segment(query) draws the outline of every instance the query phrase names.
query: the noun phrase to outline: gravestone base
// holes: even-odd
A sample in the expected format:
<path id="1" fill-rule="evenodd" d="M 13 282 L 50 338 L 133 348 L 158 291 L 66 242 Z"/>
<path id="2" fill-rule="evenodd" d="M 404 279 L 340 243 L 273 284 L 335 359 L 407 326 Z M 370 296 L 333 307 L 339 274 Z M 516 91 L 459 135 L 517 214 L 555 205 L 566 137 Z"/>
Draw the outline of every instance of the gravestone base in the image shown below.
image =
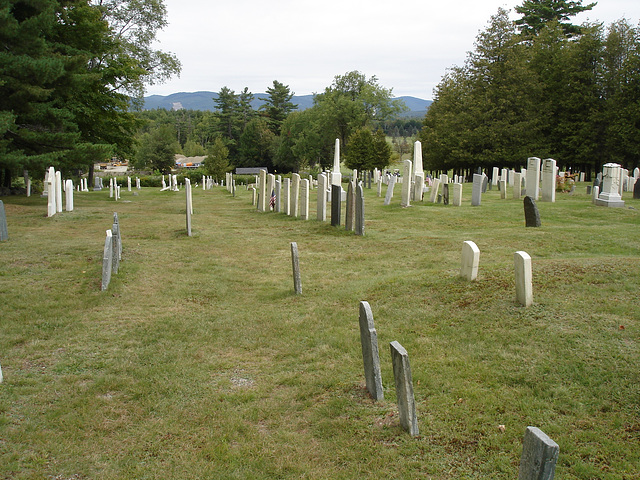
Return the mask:
<path id="1" fill-rule="evenodd" d="M 595 204 L 599 206 L 611 207 L 616 208 L 624 207 L 625 206 L 625 202 L 620 198 L 602 198 L 600 197 L 595 199 Z"/>

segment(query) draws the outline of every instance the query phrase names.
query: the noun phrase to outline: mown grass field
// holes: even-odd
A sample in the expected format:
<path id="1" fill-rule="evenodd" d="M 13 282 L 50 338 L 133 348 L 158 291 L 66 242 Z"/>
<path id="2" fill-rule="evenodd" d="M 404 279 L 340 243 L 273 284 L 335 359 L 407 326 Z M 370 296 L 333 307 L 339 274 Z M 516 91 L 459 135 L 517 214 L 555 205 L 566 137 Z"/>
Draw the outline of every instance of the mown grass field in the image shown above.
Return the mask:
<path id="1" fill-rule="evenodd" d="M 366 190 L 366 233 L 363 238 L 322 223 L 255 211 L 247 191 L 239 188 L 235 199 L 223 188 L 205 192 L 194 188 L 193 237 L 186 236 L 184 193 L 144 189 L 136 196 L 123 190 L 119 203 L 108 198 L 108 191 L 75 194 L 75 211 L 46 218 L 46 200 L 39 197 L 4 197 L 10 240 L 0 244 L 0 361 L 5 380 L 0 386 L 0 479 L 185 479 L 189 478 L 430 479 L 517 479 L 523 433 L 528 425 L 538 426 L 561 446 L 556 479 L 637 479 L 640 475 L 640 201 L 624 196 L 628 209 L 593 207 L 582 183 L 575 196 L 559 193 L 555 204 L 538 202 L 542 221 L 540 229 L 525 228 L 522 200 L 501 200 L 496 189 L 485 194 L 480 207 L 470 207 L 471 185 L 466 184 L 462 208 L 423 203 L 401 209 L 398 188 L 393 203 L 386 208 L 374 190 Z M 389 346 L 396 339 L 409 351 L 421 435 L 414 439 L 399 428 Z M 378 334 L 386 400 L 374 403 L 365 392 L 358 322 L 359 301 L 370 302 Z M 100 291 L 102 248 L 114 211 L 118 212 L 123 241 L 123 260 L 106 293 Z M 513 253 L 524 249 L 533 259 L 534 305 L 525 309 L 514 302 Z M 459 277 L 461 247 L 464 240 L 473 240 L 481 250 L 478 281 L 469 283 Z M 290 254 L 291 241 L 299 245 L 303 295 L 294 295 Z"/>

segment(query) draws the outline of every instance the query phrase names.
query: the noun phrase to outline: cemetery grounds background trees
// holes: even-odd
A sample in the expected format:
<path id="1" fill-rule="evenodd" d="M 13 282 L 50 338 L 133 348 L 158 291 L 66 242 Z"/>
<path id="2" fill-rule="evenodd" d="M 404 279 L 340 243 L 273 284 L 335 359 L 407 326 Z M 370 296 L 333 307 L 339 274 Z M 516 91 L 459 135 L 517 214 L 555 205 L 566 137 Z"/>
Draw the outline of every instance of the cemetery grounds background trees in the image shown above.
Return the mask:
<path id="1" fill-rule="evenodd" d="M 426 114 L 422 134 L 425 168 L 471 170 L 479 166 L 520 167 L 529 156 L 554 157 L 560 167 L 577 168 L 589 172 L 600 169 L 602 164 L 613 161 L 628 167 L 636 165 L 640 146 L 640 40 L 638 30 L 623 19 L 605 29 L 600 23 L 579 26 L 561 22 L 577 12 L 590 9 L 594 4 L 583 6 L 578 2 L 531 2 L 527 0 L 517 11 L 524 14 L 523 18 L 511 24 L 507 11 L 501 9 L 491 18 L 487 29 L 478 35 L 475 47 L 462 67 L 453 67 L 436 88 L 433 103 Z"/>
<path id="2" fill-rule="evenodd" d="M 166 24 L 166 10 L 161 0 L 128 1 L 124 0 L 91 1 L 87 0 L 44 0 L 35 3 L 12 0 L 1 0 L 0 7 L 0 122 L 0 170 L 3 176 L 3 185 L 10 186 L 12 177 L 26 169 L 41 178 L 47 166 L 53 165 L 67 174 L 72 170 L 88 167 L 92 174 L 93 163 L 112 154 L 123 155 L 131 152 L 132 138 L 137 126 L 136 118 L 130 111 L 130 99 L 141 101 L 145 85 L 163 80 L 180 71 L 180 64 L 174 56 L 151 48 L 157 31 Z"/>

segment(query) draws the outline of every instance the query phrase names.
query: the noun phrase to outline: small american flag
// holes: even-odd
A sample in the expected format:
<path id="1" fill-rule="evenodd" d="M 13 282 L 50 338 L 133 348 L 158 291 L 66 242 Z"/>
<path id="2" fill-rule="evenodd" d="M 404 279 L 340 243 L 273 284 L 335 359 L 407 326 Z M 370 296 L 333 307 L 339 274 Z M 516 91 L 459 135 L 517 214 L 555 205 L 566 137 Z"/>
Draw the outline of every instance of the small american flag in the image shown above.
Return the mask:
<path id="1" fill-rule="evenodd" d="M 272 190 L 269 204 L 271 209 L 274 209 L 276 201 L 275 190 Z"/>

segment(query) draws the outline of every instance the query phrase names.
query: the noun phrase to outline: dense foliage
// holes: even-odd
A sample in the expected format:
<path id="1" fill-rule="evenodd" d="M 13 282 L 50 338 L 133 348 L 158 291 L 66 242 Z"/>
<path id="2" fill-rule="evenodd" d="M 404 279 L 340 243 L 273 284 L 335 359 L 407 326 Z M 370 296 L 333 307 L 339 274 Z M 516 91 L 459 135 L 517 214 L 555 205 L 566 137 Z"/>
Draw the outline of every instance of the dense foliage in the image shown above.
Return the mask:
<path id="1" fill-rule="evenodd" d="M 131 153 L 134 135 L 138 127 L 137 118 L 130 112 L 131 98 L 142 99 L 145 84 L 160 81 L 179 71 L 180 65 L 175 56 L 152 49 L 152 44 L 157 31 L 165 25 L 166 10 L 161 0 L 41 0 L 36 2 L 20 0 L 0 0 L 0 171 L 3 186 L 10 187 L 12 177 L 28 169 L 33 175 L 42 176 L 46 167 L 52 165 L 66 173 L 80 169 L 89 169 L 94 162 L 115 155 L 125 156 Z"/>
<path id="2" fill-rule="evenodd" d="M 591 8 L 592 4 L 582 8 L 579 2 L 527 1 L 517 11 L 524 14 L 521 20 L 511 21 L 507 11 L 501 9 L 491 19 L 486 29 L 479 33 L 473 50 L 463 65 L 450 69 L 435 90 L 434 100 L 425 117 L 421 134 L 425 168 L 436 170 L 473 170 L 478 167 L 520 167 L 531 156 L 555 158 L 560 166 L 589 172 L 600 169 L 602 164 L 612 161 L 630 167 L 637 165 L 640 154 L 640 30 L 622 19 L 606 28 L 601 24 L 587 24 L 577 27 L 563 21 L 576 12 Z M 553 15 L 543 8 L 547 4 L 563 9 Z"/>

